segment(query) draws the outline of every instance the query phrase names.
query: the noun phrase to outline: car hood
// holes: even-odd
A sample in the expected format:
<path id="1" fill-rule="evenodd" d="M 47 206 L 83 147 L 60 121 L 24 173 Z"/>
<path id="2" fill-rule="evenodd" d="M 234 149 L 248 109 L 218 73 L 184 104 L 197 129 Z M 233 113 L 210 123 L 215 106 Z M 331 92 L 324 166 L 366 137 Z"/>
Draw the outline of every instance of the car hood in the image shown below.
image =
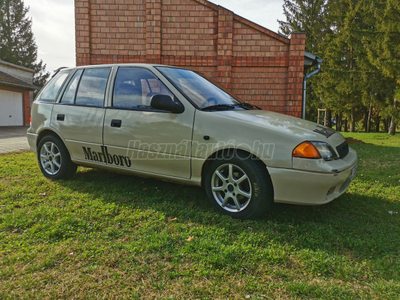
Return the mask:
<path id="1" fill-rule="evenodd" d="M 329 138 L 330 144 L 337 145 L 344 141 L 343 136 L 339 133 L 332 129 L 306 120 L 279 113 L 262 110 L 233 110 L 229 111 L 225 111 L 217 112 L 231 118 L 234 118 L 243 122 L 268 129 L 298 140 L 304 140 L 327 141 Z"/>

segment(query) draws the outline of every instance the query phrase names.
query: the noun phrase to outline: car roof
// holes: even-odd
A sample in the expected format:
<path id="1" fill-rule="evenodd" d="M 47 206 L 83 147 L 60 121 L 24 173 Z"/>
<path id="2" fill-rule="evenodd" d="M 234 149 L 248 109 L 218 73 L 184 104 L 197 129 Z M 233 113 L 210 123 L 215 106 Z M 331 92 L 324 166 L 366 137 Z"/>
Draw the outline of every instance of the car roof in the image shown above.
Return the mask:
<path id="1" fill-rule="evenodd" d="M 158 64 L 137 63 L 116 63 L 114 64 L 100 64 L 86 65 L 73 67 L 67 68 L 62 68 L 65 69 L 76 69 L 93 68 L 97 68 L 112 67 L 116 66 L 127 67 L 141 67 L 145 68 L 160 67 L 172 67 L 177 68 L 174 66 Z"/>

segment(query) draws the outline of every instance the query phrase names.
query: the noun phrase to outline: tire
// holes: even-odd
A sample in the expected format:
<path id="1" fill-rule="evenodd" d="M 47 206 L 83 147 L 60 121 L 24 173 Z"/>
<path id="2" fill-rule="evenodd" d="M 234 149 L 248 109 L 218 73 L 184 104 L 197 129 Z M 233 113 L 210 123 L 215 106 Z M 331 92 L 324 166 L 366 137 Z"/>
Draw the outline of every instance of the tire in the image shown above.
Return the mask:
<path id="1" fill-rule="evenodd" d="M 50 135 L 43 137 L 38 146 L 37 153 L 38 161 L 41 171 L 45 177 L 55 180 L 62 179 L 67 179 L 74 175 L 77 169 L 77 165 L 72 162 L 68 151 L 63 142 L 57 137 Z"/>
<path id="2" fill-rule="evenodd" d="M 240 153 L 232 154 L 223 156 L 223 158 L 215 159 L 210 163 L 206 171 L 205 180 L 205 186 L 208 198 L 215 209 L 221 213 L 229 215 L 234 218 L 243 219 L 252 219 L 260 217 L 266 213 L 273 202 L 273 189 L 271 180 L 264 164 L 260 161 L 254 158 L 250 157 L 250 154 Z"/>

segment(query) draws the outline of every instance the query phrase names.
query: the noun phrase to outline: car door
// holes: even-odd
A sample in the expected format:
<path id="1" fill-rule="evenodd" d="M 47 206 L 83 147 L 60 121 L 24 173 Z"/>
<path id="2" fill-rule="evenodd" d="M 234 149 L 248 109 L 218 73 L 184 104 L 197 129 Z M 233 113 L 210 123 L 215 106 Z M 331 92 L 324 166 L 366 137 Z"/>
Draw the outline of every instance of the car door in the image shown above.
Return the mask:
<path id="1" fill-rule="evenodd" d="M 104 104 L 106 88 L 111 68 L 107 67 L 95 68 L 78 69 L 72 77 L 65 90 L 59 103 L 55 104 L 53 109 L 52 116 L 51 125 L 62 137 L 70 153 L 72 159 L 82 161 L 95 163 L 106 164 L 106 162 L 100 159 L 96 161 L 89 153 L 101 151 L 103 143 L 103 124 L 105 112 Z"/>
<path id="2" fill-rule="evenodd" d="M 137 67 L 120 67 L 117 71 L 113 88 L 111 106 L 106 109 L 104 124 L 104 146 L 110 158 L 115 158 L 112 162 L 120 168 L 126 168 L 139 171 L 182 178 L 190 178 L 190 162 L 191 144 L 194 109 L 190 108 L 179 114 L 156 110 L 150 107 L 151 97 L 156 94 L 166 94 L 171 96 L 175 101 L 179 101 L 173 93 L 148 69 Z"/>

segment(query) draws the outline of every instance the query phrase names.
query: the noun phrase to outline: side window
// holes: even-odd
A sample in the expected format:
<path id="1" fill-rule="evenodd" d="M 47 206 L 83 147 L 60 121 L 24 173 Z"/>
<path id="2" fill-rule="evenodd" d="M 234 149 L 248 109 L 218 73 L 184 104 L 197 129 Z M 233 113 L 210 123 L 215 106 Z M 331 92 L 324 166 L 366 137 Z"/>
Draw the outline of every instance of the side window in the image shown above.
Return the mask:
<path id="1" fill-rule="evenodd" d="M 64 70 L 66 71 L 61 71 L 54 77 L 51 80 L 44 88 L 37 98 L 36 101 L 49 102 L 55 102 L 57 99 L 61 89 L 68 75 L 70 74 L 71 70 Z"/>
<path id="2" fill-rule="evenodd" d="M 150 105 L 151 97 L 155 94 L 167 94 L 174 98 L 173 95 L 153 73 L 148 70 L 142 68 L 128 67 L 120 67 L 118 71 L 115 81 L 113 95 L 113 107 L 117 108 L 134 109 L 152 109 Z"/>
<path id="3" fill-rule="evenodd" d="M 76 91 L 78 86 L 79 80 L 83 72 L 83 70 L 78 70 L 74 75 L 68 85 L 62 97 L 61 102 L 63 104 L 74 104 L 75 100 Z"/>
<path id="4" fill-rule="evenodd" d="M 78 89 L 75 102 L 77 105 L 94 106 L 103 106 L 104 102 L 106 86 L 110 71 L 110 68 L 95 68 L 91 69 L 85 69 L 81 78 Z"/>

